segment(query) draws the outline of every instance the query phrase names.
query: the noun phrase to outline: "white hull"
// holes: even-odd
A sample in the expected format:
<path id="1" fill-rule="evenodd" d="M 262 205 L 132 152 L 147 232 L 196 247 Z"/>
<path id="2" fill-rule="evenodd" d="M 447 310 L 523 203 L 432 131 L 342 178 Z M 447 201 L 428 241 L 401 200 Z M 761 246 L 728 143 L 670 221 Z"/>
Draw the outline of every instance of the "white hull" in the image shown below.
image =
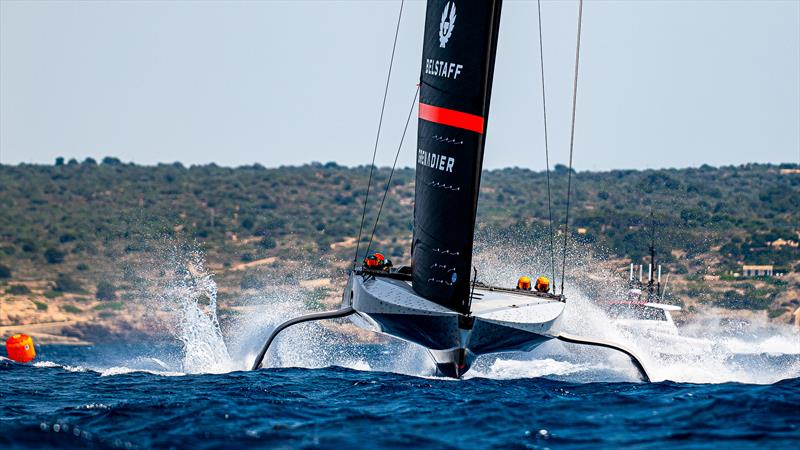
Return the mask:
<path id="1" fill-rule="evenodd" d="M 352 307 L 357 313 L 350 319 L 358 326 L 418 344 L 428 349 L 442 374 L 453 377 L 459 377 L 468 370 L 477 355 L 489 353 L 531 350 L 546 341 L 557 337 L 558 328 L 565 304 L 557 299 L 522 291 L 517 291 L 477 286 L 474 291 L 470 316 L 466 316 L 416 295 L 409 281 L 382 277 L 365 276 L 354 272 L 351 276 L 344 294 L 342 307 Z"/>
<path id="2" fill-rule="evenodd" d="M 714 346 L 714 342 L 708 339 L 702 338 L 696 338 L 680 335 L 676 327 L 670 324 L 672 328 L 661 325 L 666 323 L 660 321 L 658 325 L 650 323 L 637 323 L 640 322 L 653 322 L 651 321 L 618 321 L 617 325 L 634 340 L 642 338 L 646 339 L 649 344 L 648 346 L 651 353 L 669 356 L 697 356 L 706 355 L 713 351 Z"/>

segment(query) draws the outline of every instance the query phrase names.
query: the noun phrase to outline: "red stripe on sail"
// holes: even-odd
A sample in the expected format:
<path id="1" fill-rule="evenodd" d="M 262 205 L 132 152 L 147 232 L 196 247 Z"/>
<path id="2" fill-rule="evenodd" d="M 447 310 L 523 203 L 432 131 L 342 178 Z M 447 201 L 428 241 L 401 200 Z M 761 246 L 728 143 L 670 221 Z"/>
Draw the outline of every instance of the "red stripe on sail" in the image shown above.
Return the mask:
<path id="1" fill-rule="evenodd" d="M 484 118 L 480 116 L 445 108 L 437 107 L 419 102 L 419 118 L 431 122 L 464 129 L 478 133 L 483 135 L 484 129 Z"/>

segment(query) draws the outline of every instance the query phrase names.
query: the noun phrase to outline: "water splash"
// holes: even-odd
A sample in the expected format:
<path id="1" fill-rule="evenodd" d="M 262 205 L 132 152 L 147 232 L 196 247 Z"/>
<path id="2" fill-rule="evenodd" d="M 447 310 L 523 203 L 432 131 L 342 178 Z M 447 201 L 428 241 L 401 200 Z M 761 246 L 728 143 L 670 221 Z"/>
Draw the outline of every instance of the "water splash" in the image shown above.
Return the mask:
<path id="1" fill-rule="evenodd" d="M 607 254 L 602 248 L 573 241 L 567 249 L 567 275 L 565 289 L 568 299 L 562 323 L 563 331 L 618 343 L 635 351 L 643 360 L 654 381 L 666 380 L 701 383 L 716 383 L 733 381 L 749 383 L 771 383 L 800 376 L 800 338 L 794 329 L 768 322 L 765 317 L 734 321 L 726 320 L 718 311 L 696 316 L 679 330 L 681 337 L 669 338 L 647 330 L 619 326 L 596 302 L 616 298 L 625 298 L 628 284 L 615 273 L 602 268 L 600 263 Z M 552 342 L 529 352 L 479 358 L 474 369 L 478 375 L 494 378 L 517 374 L 524 376 L 549 376 L 558 378 L 567 373 L 584 381 L 607 381 L 607 376 L 636 379 L 636 374 L 627 358 L 609 350 Z M 545 241 L 541 234 L 512 230 L 485 230 L 478 234 L 475 262 L 480 278 L 494 284 L 513 285 L 520 274 L 551 274 L 549 247 L 542 245 Z M 549 357 L 567 364 L 543 364 Z M 562 277 L 557 269 L 557 283 Z M 587 376 L 593 371 L 596 376 Z"/>
<path id="2" fill-rule="evenodd" d="M 217 287 L 212 274 L 205 266 L 204 254 L 195 246 L 165 240 L 156 245 L 142 272 L 142 296 L 155 313 L 157 323 L 180 343 L 181 351 L 177 363 L 165 355 L 160 365 L 153 363 L 153 356 L 102 369 L 102 374 L 111 375 L 137 370 L 168 374 L 222 372 L 248 369 L 268 334 L 282 321 L 310 312 L 309 292 L 272 272 L 259 273 L 261 288 L 257 294 L 240 294 L 235 300 L 237 316 L 221 325 L 217 314 Z M 772 383 L 781 379 L 800 376 L 800 342 L 795 332 L 767 323 L 740 322 L 733 328 L 722 317 L 702 316 L 681 329 L 683 335 L 712 342 L 708 349 L 684 355 L 667 355 L 670 345 L 645 332 L 621 328 L 594 302 L 598 299 L 622 298 L 627 284 L 614 273 L 602 270 L 598 262 L 604 260 L 604 252 L 597 247 L 573 242 L 568 249 L 566 292 L 569 298 L 562 325 L 564 331 L 620 343 L 640 355 L 654 379 L 704 383 L 735 381 L 751 383 Z M 413 344 L 356 331 L 345 319 L 298 325 L 282 332 L 265 359 L 265 367 L 294 367 L 315 368 L 339 366 L 362 370 L 377 370 L 428 377 L 434 369 L 426 350 Z M 484 356 L 479 358 L 469 376 L 500 378 L 546 377 L 580 381 L 635 380 L 637 373 L 626 357 L 611 351 L 565 344 L 553 340 L 531 352 Z M 502 285 L 512 285 L 521 274 L 551 274 L 550 256 L 539 235 L 505 231 L 481 231 L 476 242 L 475 262 L 481 281 Z M 299 272 L 297 278 L 319 275 Z"/>
<path id="3" fill-rule="evenodd" d="M 168 364 L 162 369 L 189 373 L 224 373 L 234 369 L 220 326 L 217 311 L 217 287 L 212 274 L 205 266 L 204 254 L 197 246 L 164 237 L 148 246 L 151 250 L 138 269 L 140 298 L 149 312 L 148 320 L 165 331 L 181 345 L 180 360 L 175 364 Z M 131 361 L 137 365 L 142 361 Z"/>
<path id="4" fill-rule="evenodd" d="M 264 367 L 292 367 L 315 368 L 337 366 L 360 370 L 377 370 L 416 375 L 432 373 L 432 365 L 425 350 L 415 345 L 390 339 L 358 330 L 346 319 L 333 320 L 300 324 L 284 330 L 273 343 L 265 357 Z M 295 284 L 288 284 L 266 274 L 261 278 L 265 287 L 256 295 L 236 300 L 246 305 L 241 309 L 246 312 L 226 326 L 230 353 L 236 367 L 242 370 L 249 369 L 267 337 L 277 325 L 288 319 L 312 312 L 306 307 L 309 303 L 309 293 Z"/>
<path id="5" fill-rule="evenodd" d="M 203 253 L 196 249 L 186 252 L 174 247 L 169 264 L 176 268 L 174 277 L 166 281 L 161 299 L 161 303 L 174 321 L 175 327 L 172 329 L 175 337 L 183 344 L 183 371 L 190 373 L 208 372 L 219 373 L 232 370 L 231 360 L 221 331 L 217 314 L 217 287 L 210 272 L 205 269 Z"/>

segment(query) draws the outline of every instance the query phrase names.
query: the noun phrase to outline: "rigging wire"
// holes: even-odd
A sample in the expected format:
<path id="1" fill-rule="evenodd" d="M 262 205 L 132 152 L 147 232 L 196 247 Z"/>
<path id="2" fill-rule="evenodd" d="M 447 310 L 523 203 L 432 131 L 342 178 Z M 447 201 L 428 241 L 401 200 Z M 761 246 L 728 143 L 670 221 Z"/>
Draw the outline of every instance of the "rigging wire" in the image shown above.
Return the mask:
<path id="1" fill-rule="evenodd" d="M 576 49 L 573 91 L 571 125 L 569 151 L 569 164 L 565 218 L 564 227 L 564 240 L 562 266 L 561 293 L 563 296 L 564 290 L 566 257 L 568 238 L 569 217 L 571 190 L 571 184 L 573 160 L 574 140 L 578 78 L 582 18 L 583 4 L 583 0 L 579 0 L 579 7 L 577 33 Z"/>
<path id="2" fill-rule="evenodd" d="M 363 208 L 353 262 L 353 270 L 357 263 L 360 244 L 368 202 L 369 194 L 375 166 L 375 161 L 381 132 L 388 92 L 398 38 L 404 3 L 404 0 L 401 0 L 396 27 L 390 62 L 382 103 L 378 127 L 374 147 L 365 197 L 364 201 Z"/>
<path id="3" fill-rule="evenodd" d="M 386 186 L 375 221 L 367 248 L 366 254 L 369 255 L 369 251 L 372 244 L 373 240 L 380 217 L 391 183 L 401 149 L 403 145 L 404 141 L 417 100 L 421 86 L 418 83 L 411 105 L 402 135 L 397 150 L 394 161 Z"/>
<path id="4" fill-rule="evenodd" d="M 548 222 L 549 230 L 550 250 L 552 277 L 552 281 L 551 285 L 554 293 L 556 288 L 556 282 L 555 273 L 556 269 L 555 258 L 555 251 L 553 227 L 552 201 L 551 192 L 551 186 L 549 164 L 549 148 L 548 143 L 547 120 L 546 98 L 545 91 L 545 78 L 543 52 L 542 23 L 541 16 L 541 0 L 537 0 L 539 41 L 541 78 L 544 131 L 544 139 L 546 162 L 547 191 L 549 220 Z"/>

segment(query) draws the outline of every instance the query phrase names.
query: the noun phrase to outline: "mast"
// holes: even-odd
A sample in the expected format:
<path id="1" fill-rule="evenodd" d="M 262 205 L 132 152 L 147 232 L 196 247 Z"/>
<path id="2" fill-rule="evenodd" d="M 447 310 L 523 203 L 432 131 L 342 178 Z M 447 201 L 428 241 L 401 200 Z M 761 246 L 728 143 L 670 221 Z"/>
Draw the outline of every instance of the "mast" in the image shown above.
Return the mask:
<path id="1" fill-rule="evenodd" d="M 412 263 L 412 286 L 420 296 L 467 315 L 470 310 L 469 289 L 475 221 L 477 206 L 502 0 L 471 1 L 465 0 L 428 0 L 424 35 L 420 91 Z"/>

